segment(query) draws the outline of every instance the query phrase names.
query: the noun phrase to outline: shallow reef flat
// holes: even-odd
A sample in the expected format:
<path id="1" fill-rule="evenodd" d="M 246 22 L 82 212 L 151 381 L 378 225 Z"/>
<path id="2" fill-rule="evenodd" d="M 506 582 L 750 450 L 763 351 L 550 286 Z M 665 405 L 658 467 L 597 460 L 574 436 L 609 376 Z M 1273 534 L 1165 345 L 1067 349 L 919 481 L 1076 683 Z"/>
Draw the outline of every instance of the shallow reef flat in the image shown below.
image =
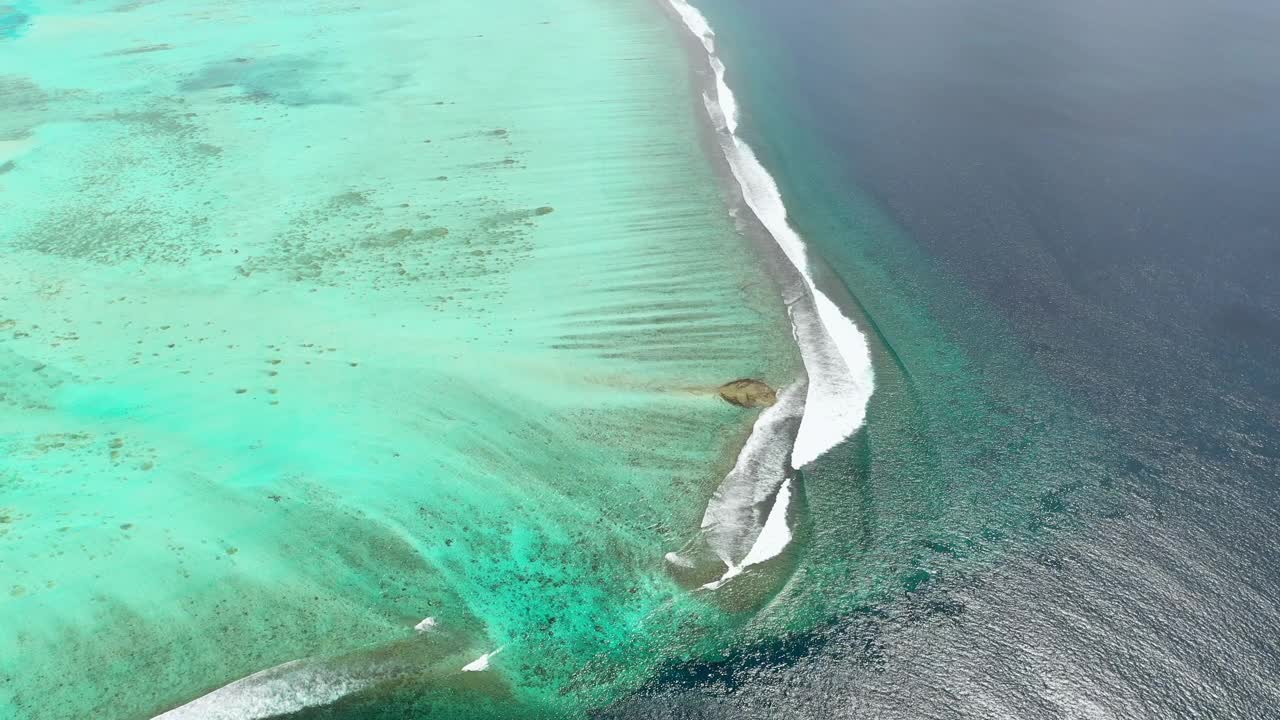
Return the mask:
<path id="1" fill-rule="evenodd" d="M 678 31 L 649 0 L 298 2 L 47 2 L 15 5 L 0 25 L 0 586 L 0 718 L 150 718 L 250 674 L 302 659 L 326 678 L 272 713 L 344 700 L 365 708 L 414 706 L 438 712 L 573 716 L 644 680 L 646 669 L 735 623 L 735 611 L 672 580 L 662 558 L 695 533 L 708 498 L 731 465 L 757 411 L 723 403 L 715 388 L 739 377 L 785 385 L 798 375 L 783 306 L 753 247 L 736 226 L 706 154 Z M 484 673 L 459 671 L 497 649 Z"/>

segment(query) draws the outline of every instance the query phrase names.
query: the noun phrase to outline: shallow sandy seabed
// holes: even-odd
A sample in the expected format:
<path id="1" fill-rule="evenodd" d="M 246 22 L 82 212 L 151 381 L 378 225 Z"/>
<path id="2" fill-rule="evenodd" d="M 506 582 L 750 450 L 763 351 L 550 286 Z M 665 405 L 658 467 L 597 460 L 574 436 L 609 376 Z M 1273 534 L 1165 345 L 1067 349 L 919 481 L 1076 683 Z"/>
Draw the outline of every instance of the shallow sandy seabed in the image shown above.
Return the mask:
<path id="1" fill-rule="evenodd" d="M 272 3 L 182 1 L 177 3 L 45 2 L 21 35 L 0 41 L 0 175 L 0 669 L 0 718 L 145 718 L 256 671 L 302 658 L 354 658 L 361 667 L 386 667 L 385 657 L 411 658 L 424 675 L 452 672 L 501 646 L 487 673 L 452 690 L 573 712 L 639 680 L 657 659 L 731 621 L 729 611 L 675 584 L 661 558 L 688 540 L 755 415 L 717 400 L 713 388 L 741 376 L 783 385 L 797 374 L 782 306 L 751 245 L 735 227 L 704 151 L 678 31 L 649 1 L 537 0 L 515 3 Z M 426 615 L 439 621 L 430 634 L 413 631 Z"/>

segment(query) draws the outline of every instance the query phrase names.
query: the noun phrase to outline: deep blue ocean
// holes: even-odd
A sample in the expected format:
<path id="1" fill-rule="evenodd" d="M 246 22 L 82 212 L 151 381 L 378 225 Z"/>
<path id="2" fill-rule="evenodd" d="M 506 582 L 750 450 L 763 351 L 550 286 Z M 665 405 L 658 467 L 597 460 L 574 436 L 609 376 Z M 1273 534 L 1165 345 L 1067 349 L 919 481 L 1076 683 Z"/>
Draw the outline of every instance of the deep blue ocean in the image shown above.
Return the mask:
<path id="1" fill-rule="evenodd" d="M 724 661 L 677 667 L 617 711 L 621 718 L 1280 718 L 1280 175 L 1280 3 L 1262 1 L 836 0 L 701 0 L 743 107 L 744 132 L 783 188 L 794 224 L 831 267 L 829 283 L 844 287 L 877 345 L 877 393 L 864 434 L 846 449 L 847 461 L 814 470 L 805 485 L 816 526 L 862 527 L 859 537 L 823 541 L 844 530 L 819 531 L 810 551 L 848 568 L 847 587 L 885 577 L 882 590 L 833 609 L 822 629 L 737 653 Z"/>

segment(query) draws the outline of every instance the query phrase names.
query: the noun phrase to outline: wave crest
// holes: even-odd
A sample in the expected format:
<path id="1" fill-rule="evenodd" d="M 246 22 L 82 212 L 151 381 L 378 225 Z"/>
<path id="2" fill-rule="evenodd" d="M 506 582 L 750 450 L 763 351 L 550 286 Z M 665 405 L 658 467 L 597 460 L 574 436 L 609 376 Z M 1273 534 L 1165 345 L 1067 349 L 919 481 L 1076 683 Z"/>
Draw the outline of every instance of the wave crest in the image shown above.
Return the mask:
<path id="1" fill-rule="evenodd" d="M 805 242 L 789 223 L 787 211 L 777 184 L 749 145 L 737 135 L 739 105 L 725 78 L 726 68 L 716 53 L 714 30 L 703 14 L 685 0 L 668 0 L 669 4 L 704 47 L 715 76 L 715 90 L 703 92 L 709 116 L 720 134 L 721 147 L 746 203 L 802 278 L 807 292 L 788 304 L 794 334 L 809 381 L 803 417 L 790 455 L 793 469 L 809 464 L 856 432 L 865 421 L 866 408 L 874 389 L 874 374 L 866 338 L 840 309 L 816 284 L 811 274 Z"/>

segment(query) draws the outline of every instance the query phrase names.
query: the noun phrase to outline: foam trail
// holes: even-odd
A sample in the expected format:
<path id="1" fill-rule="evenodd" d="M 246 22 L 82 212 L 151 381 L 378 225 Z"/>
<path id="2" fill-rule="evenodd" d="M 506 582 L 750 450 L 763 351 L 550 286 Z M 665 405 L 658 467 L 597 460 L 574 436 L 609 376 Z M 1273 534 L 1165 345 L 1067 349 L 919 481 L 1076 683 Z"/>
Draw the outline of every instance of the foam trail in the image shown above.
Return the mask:
<path id="1" fill-rule="evenodd" d="M 733 468 L 717 488 L 706 508 L 701 525 L 703 536 L 711 549 L 730 569 L 742 563 L 758 540 L 762 528 L 768 521 L 760 511 L 788 478 L 788 449 L 792 446 L 803 412 L 804 383 L 800 382 L 781 389 L 774 405 L 761 412 Z"/>
<path id="2" fill-rule="evenodd" d="M 720 579 L 703 585 L 703 589 L 715 590 L 750 566 L 764 562 L 780 554 L 791 541 L 792 534 L 786 520 L 791 494 L 790 490 L 791 480 L 787 479 L 780 486 L 769 514 L 755 542 L 746 556 L 739 564 L 729 564 L 727 569 Z"/>
<path id="3" fill-rule="evenodd" d="M 775 404 L 761 412 L 733 468 L 717 488 L 705 510 L 701 526 L 701 540 L 727 568 L 719 580 L 703 585 L 703 589 L 716 589 L 751 565 L 766 561 L 780 553 L 790 541 L 791 533 L 785 521 L 790 497 L 791 470 L 788 457 L 804 413 L 805 382 L 801 381 L 780 389 Z M 667 560 L 677 566 L 691 568 L 695 564 L 677 553 L 668 553 Z"/>
<path id="4" fill-rule="evenodd" d="M 809 379 L 805 411 L 791 454 L 791 465 L 798 468 L 811 462 L 854 433 L 864 422 L 867 403 L 874 389 L 874 375 L 866 339 L 847 316 L 816 285 L 810 273 L 806 249 L 802 237 L 791 227 L 778 186 L 747 143 L 737 136 L 739 106 L 725 79 L 725 66 L 715 53 L 714 32 L 705 17 L 685 0 L 668 0 L 669 4 L 706 49 L 715 77 L 716 96 L 704 92 L 704 100 L 711 120 L 721 132 L 724 154 L 746 202 L 802 277 L 808 292 L 807 302 L 797 301 L 790 306 L 793 329 Z"/>
<path id="5" fill-rule="evenodd" d="M 256 720 L 290 714 L 309 708 L 330 704 L 348 695 L 410 675 L 416 675 L 426 669 L 423 655 L 405 652 L 409 646 L 399 645 L 397 653 L 388 653 L 389 646 L 381 645 L 340 657 L 291 661 L 253 674 L 224 686 L 181 706 L 156 716 L 151 720 Z M 489 669 L 491 659 L 506 648 L 501 646 L 461 667 L 462 672 L 477 672 Z M 434 617 L 428 617 L 414 627 L 419 632 L 430 632 L 439 626 Z"/>
<path id="6" fill-rule="evenodd" d="M 299 659 L 251 675 L 222 687 L 186 704 L 157 716 L 152 720 L 255 720 L 299 711 L 305 708 L 331 703 L 346 695 L 363 689 L 370 684 L 370 680 L 341 674 L 321 668 L 310 666 Z"/>
<path id="7" fill-rule="evenodd" d="M 460 669 L 464 672 L 479 672 L 488 670 L 491 658 L 499 654 L 504 648 L 501 647 L 491 652 L 485 654 Z"/>
<path id="8" fill-rule="evenodd" d="M 791 479 L 786 479 L 780 487 L 767 519 L 756 541 L 741 564 L 743 568 L 764 562 L 780 554 L 790 542 L 792 535 L 786 518 L 791 496 Z"/>

